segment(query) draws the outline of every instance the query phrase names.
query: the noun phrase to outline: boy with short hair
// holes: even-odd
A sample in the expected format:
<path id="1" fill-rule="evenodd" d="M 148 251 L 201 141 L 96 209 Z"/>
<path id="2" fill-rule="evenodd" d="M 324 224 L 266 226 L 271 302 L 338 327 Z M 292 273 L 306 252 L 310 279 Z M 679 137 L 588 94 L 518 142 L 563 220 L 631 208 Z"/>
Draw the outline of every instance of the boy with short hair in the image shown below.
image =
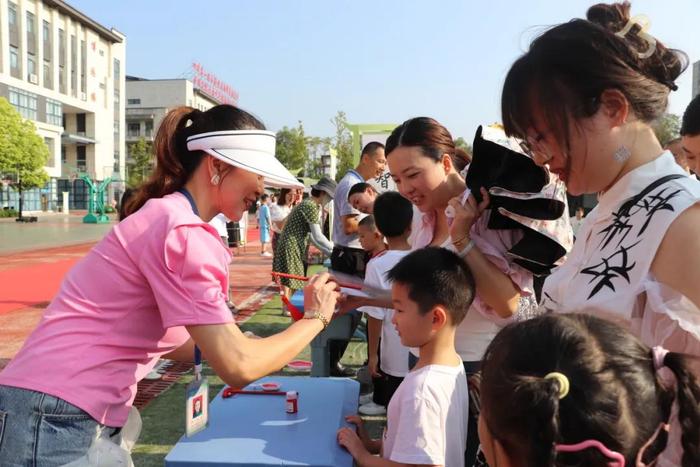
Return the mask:
<path id="1" fill-rule="evenodd" d="M 373 385 L 372 401 L 359 407 L 359 413 L 365 415 L 383 415 L 392 396 L 408 371 L 408 348 L 402 345 L 395 328 L 391 322 L 393 309 L 367 306 L 359 309 L 367 314 L 368 342 L 368 369 Z M 391 285 L 385 275 L 411 250 L 408 240 L 411 230 L 413 211 L 411 203 L 397 192 L 386 192 L 376 198 L 374 216 L 369 216 L 362 220 L 372 217 L 380 236 L 386 239 L 388 250 L 373 256 L 366 268 L 365 284 L 390 291 Z"/>
<path id="2" fill-rule="evenodd" d="M 463 363 L 454 346 L 455 330 L 466 314 L 475 294 L 475 284 L 469 268 L 456 254 L 442 248 L 428 247 L 410 253 L 389 271 L 388 279 L 392 281 L 393 322 L 404 346 L 420 348 L 420 357 L 416 365 L 406 376 L 389 404 L 386 430 L 381 440 L 371 440 L 357 415 L 347 417 L 348 421 L 357 425 L 359 434 L 347 427 L 338 431 L 338 442 L 351 453 L 359 466 L 427 465 L 431 466 L 464 467 L 464 449 L 467 433 L 468 393 Z M 381 453 L 381 457 L 374 457 L 373 453 Z"/>
<path id="3" fill-rule="evenodd" d="M 386 250 L 386 246 L 384 241 L 384 237 L 381 232 L 377 229 L 374 216 L 368 215 L 359 221 L 358 226 L 358 237 L 363 250 L 368 253 L 370 258 L 373 258 Z"/>

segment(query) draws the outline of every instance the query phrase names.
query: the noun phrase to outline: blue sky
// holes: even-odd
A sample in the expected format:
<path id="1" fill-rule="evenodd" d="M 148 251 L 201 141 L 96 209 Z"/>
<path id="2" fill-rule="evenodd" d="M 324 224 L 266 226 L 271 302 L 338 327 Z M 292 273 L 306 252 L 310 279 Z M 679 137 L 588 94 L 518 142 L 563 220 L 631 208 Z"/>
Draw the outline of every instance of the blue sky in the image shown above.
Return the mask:
<path id="1" fill-rule="evenodd" d="M 432 116 L 447 126 L 455 137 L 461 136 L 470 141 L 478 124 L 499 121 L 500 90 L 509 65 L 526 49 L 532 37 L 544 27 L 582 16 L 593 2 L 578 0 L 481 1 L 347 0 L 262 0 L 258 1 L 220 0 L 68 0 L 71 4 L 107 27 L 114 27 L 127 35 L 127 73 L 148 78 L 175 78 L 187 75 L 191 62 L 196 60 L 240 92 L 240 105 L 258 115 L 272 131 L 303 121 L 307 134 L 326 137 L 333 132 L 330 120 L 339 109 L 345 111 L 351 123 L 397 123 L 418 115 Z M 693 62 L 700 60 L 700 0 L 638 0 L 633 3 L 633 14 L 645 13 L 652 21 L 651 33 L 668 46 L 683 49 Z M 672 93 L 670 111 L 680 115 L 691 98 L 691 68 L 678 81 L 679 91 Z"/>

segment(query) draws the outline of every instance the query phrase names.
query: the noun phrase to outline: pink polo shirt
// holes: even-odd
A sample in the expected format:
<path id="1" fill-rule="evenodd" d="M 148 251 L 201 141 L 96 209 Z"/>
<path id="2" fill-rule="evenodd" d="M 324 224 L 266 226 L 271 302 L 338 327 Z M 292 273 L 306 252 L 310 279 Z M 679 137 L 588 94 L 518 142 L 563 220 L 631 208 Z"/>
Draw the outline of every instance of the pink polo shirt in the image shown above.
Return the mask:
<path id="1" fill-rule="evenodd" d="M 180 192 L 149 201 L 138 211 L 113 228 L 66 276 L 57 295 L 46 310 L 40 323 L 15 357 L 0 374 L 0 384 L 40 391 L 62 399 L 84 410 L 102 424 L 118 427 L 124 424 L 136 393 L 137 384 L 155 365 L 159 357 L 184 344 L 190 337 L 184 326 L 229 323 L 233 320 L 226 303 L 230 254 L 223 245 L 217 232 L 193 213 L 188 201 Z"/>

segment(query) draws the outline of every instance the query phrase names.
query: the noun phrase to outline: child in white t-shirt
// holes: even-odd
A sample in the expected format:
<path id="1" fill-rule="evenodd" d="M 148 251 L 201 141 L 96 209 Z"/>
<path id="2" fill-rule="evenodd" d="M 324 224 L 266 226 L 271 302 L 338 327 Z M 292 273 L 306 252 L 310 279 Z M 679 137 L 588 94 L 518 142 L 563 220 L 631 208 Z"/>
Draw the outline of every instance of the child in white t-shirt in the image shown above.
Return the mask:
<path id="1" fill-rule="evenodd" d="M 348 416 L 347 421 L 357 426 L 357 433 L 348 427 L 338 431 L 338 442 L 351 453 L 358 466 L 380 466 L 411 465 L 464 467 L 464 448 L 467 436 L 468 392 L 462 361 L 454 346 L 455 330 L 464 317 L 474 297 L 475 289 L 474 279 L 465 263 L 456 254 L 441 248 L 430 247 L 412 252 L 399 261 L 388 273 L 387 278 L 392 282 L 393 322 L 404 346 L 420 348 L 420 356 L 416 365 L 406 376 L 389 403 L 386 429 L 381 440 L 370 440 L 359 416 Z"/>
<path id="2" fill-rule="evenodd" d="M 373 401 L 359 407 L 359 413 L 363 415 L 381 415 L 386 413 L 386 407 L 408 371 L 409 351 L 403 344 L 392 322 L 393 309 L 367 306 L 359 309 L 367 315 L 368 339 L 368 368 L 373 384 Z M 387 192 L 376 198 L 374 205 L 374 215 L 365 217 L 361 222 L 372 219 L 379 236 L 386 241 L 389 249 L 373 256 L 367 265 L 364 282 L 372 287 L 390 290 L 392 286 L 385 276 L 398 262 L 410 252 L 411 247 L 407 240 L 410 234 L 413 211 L 411 203 L 397 192 Z"/>

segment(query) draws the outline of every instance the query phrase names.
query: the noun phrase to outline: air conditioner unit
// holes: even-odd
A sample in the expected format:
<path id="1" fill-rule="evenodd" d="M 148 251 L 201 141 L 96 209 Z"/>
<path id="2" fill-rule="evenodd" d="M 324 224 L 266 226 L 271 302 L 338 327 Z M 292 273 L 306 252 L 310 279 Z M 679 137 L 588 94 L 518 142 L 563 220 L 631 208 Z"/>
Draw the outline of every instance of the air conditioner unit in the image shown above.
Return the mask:
<path id="1" fill-rule="evenodd" d="M 81 94 L 81 100 L 86 101 L 87 99 L 87 93 L 83 92 Z"/>
<path id="2" fill-rule="evenodd" d="M 30 83 L 34 84 L 38 84 L 38 77 L 37 75 L 32 73 L 31 75 L 30 73 L 28 78 Z"/>

